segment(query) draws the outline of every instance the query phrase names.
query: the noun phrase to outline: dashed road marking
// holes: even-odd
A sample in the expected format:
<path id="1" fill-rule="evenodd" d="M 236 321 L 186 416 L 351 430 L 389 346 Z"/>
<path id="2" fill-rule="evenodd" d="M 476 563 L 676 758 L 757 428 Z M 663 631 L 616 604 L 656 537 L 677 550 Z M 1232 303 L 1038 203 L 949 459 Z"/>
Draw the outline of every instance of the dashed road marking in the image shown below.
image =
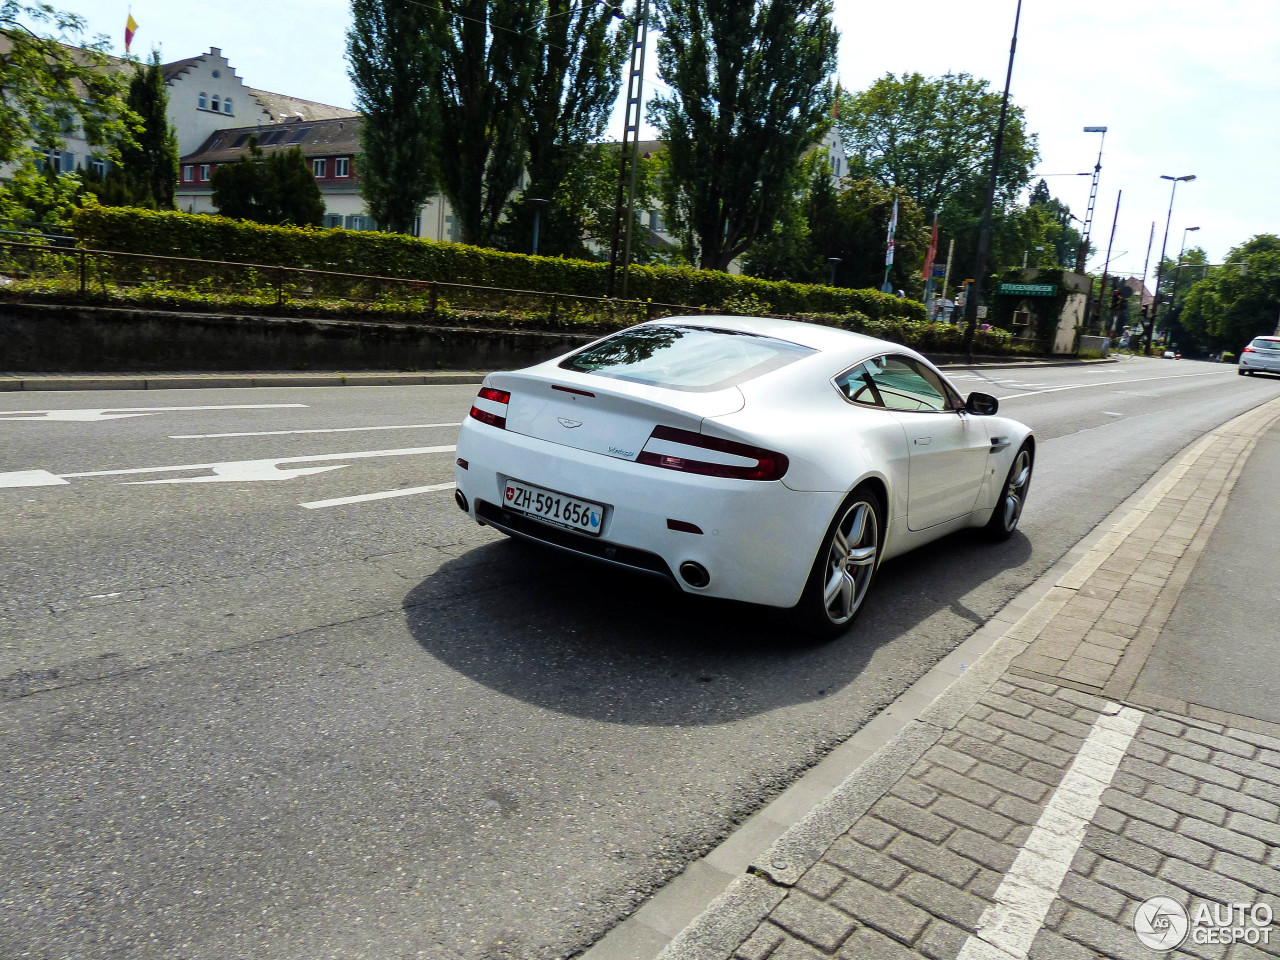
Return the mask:
<path id="1" fill-rule="evenodd" d="M 1220 376 L 1219 372 L 1139 378 L 1081 383 L 1046 388 L 1000 397 L 1002 401 L 1018 398 L 1075 389 L 1104 386 L 1121 383 L 1132 383 L 1211 376 Z"/>
<path id="2" fill-rule="evenodd" d="M 461 427 L 461 422 L 451 422 L 449 423 L 436 423 L 401 425 L 386 425 L 338 428 L 322 428 L 272 431 L 236 432 L 190 435 L 171 435 L 168 439 L 195 439 L 234 438 L 268 436 L 377 431 L 420 429 L 450 427 Z"/>
<path id="3" fill-rule="evenodd" d="M 188 411 L 247 410 L 293 408 L 305 408 L 309 405 L 298 403 L 262 404 L 129 408 L 108 408 L 10 411 L 0 412 L 0 422 L 16 421 L 73 422 L 100 422 L 110 420 L 153 415 L 166 412 Z"/>
<path id="4" fill-rule="evenodd" d="M 1139 710 L 1108 703 L 1086 739 L 994 895 L 994 903 L 985 910 L 973 935 L 969 937 L 956 960 L 1024 960 L 1041 928 L 1101 801 L 1145 715 Z"/>

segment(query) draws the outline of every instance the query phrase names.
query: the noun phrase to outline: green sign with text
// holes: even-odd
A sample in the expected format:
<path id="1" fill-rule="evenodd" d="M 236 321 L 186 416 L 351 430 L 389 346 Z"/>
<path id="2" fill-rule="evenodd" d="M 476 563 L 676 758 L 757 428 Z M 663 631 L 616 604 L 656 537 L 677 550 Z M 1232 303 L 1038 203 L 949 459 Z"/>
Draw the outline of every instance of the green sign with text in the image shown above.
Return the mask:
<path id="1" fill-rule="evenodd" d="M 1058 292 L 1057 286 L 1053 284 L 1037 284 L 1005 283 L 1001 282 L 996 293 L 1004 295 L 1031 296 L 1055 296 Z"/>

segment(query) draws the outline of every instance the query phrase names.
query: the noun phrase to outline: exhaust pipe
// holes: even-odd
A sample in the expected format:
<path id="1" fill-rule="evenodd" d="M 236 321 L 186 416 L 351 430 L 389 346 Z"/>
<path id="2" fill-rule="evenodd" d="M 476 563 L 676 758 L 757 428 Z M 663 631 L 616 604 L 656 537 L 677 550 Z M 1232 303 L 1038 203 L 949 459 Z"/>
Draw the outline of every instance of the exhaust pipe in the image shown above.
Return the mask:
<path id="1" fill-rule="evenodd" d="M 692 587 L 700 589 L 706 587 L 710 581 L 709 572 L 702 565 L 692 561 L 685 561 L 679 565 L 679 573 L 682 579 Z"/>

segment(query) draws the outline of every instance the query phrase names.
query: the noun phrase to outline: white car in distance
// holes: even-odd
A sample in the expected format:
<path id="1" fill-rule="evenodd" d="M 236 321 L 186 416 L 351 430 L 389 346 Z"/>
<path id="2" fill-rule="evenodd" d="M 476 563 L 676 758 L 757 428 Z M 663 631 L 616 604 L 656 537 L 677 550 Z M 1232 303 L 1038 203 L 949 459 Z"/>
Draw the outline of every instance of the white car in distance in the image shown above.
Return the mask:
<path id="1" fill-rule="evenodd" d="M 515 536 L 660 577 L 687 592 L 790 609 L 803 629 L 818 636 L 837 636 L 853 623 L 881 562 L 964 527 L 981 527 L 998 540 L 1015 532 L 1029 489 L 1036 449 L 1030 428 L 998 415 L 996 398 L 975 392 L 965 401 L 945 377 L 917 352 L 896 344 L 830 327 L 767 318 L 700 316 L 667 318 L 632 327 L 543 364 L 487 376 L 457 439 L 456 501 L 474 520 Z"/>

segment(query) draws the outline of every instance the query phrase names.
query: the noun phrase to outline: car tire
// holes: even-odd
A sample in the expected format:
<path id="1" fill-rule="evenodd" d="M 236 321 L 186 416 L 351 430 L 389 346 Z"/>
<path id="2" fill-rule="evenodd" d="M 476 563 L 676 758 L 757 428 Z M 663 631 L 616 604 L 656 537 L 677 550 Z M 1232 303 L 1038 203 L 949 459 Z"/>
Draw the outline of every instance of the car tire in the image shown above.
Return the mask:
<path id="1" fill-rule="evenodd" d="M 985 528 L 986 536 L 997 542 L 1009 539 L 1016 530 L 1028 495 L 1034 466 L 1034 449 L 1030 443 L 1024 443 L 1014 458 L 994 510 Z"/>
<path id="2" fill-rule="evenodd" d="M 1238 373 L 1240 376 L 1244 376 L 1250 371 L 1247 371 L 1243 369 L 1238 369 Z"/>
<path id="3" fill-rule="evenodd" d="M 869 484 L 854 490 L 844 501 L 829 525 L 816 556 L 800 601 L 791 611 L 793 624 L 804 633 L 823 639 L 834 639 L 847 631 L 861 610 L 878 566 L 885 537 L 885 508 L 879 493 Z"/>

